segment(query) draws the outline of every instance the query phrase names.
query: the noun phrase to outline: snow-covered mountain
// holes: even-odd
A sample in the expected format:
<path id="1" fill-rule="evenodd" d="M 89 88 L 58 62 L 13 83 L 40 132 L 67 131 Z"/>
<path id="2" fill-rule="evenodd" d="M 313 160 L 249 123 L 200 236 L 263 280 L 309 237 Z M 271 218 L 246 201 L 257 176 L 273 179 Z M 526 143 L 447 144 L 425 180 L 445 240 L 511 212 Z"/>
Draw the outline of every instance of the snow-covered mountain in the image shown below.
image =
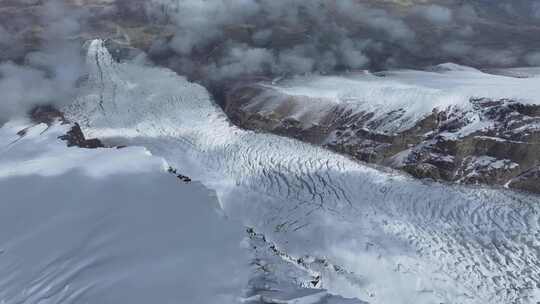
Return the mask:
<path id="1" fill-rule="evenodd" d="M 180 300 L 191 303 L 237 303 L 243 292 L 250 272 L 248 254 L 242 244 L 245 234 L 242 226 L 223 217 L 214 193 L 198 183 L 183 184 L 166 172 L 167 162 L 141 147 L 129 147 L 122 149 L 83 149 L 76 147 L 69 148 L 58 137 L 69 131 L 69 126 L 56 121 L 49 126 L 28 121 L 11 121 L 0 129 L 0 303 L 172 303 Z"/>
<path id="2" fill-rule="evenodd" d="M 538 301 L 539 262 L 537 258 L 540 207 L 537 196 L 496 189 L 455 186 L 419 181 L 396 173 L 380 171 L 318 147 L 277 136 L 242 130 L 232 125 L 219 107 L 215 105 L 204 88 L 192 83 L 166 69 L 132 63 L 116 63 L 101 42 L 96 40 L 90 46 L 87 60 L 91 73 L 77 102 L 64 110 L 68 118 L 79 122 L 87 135 L 100 138 L 107 145 L 142 145 L 154 154 L 165 158 L 168 163 L 217 191 L 220 204 L 226 214 L 252 228 L 252 237 L 270 245 L 270 257 L 280 256 L 280 261 L 291 261 L 303 270 L 316 274 L 309 281 L 293 274 L 299 285 L 321 287 L 333 294 L 358 298 L 371 303 L 525 303 Z M 257 262 L 272 282 L 282 282 L 289 277 L 267 258 Z"/>
<path id="3" fill-rule="evenodd" d="M 0 0 L 0 271 L 0 304 L 75 303 L 163 303 L 428 304 L 540 303 L 540 69 L 529 66 L 540 65 L 540 5 L 534 0 L 281 0 Z"/>
<path id="4" fill-rule="evenodd" d="M 74 130 L 71 125 L 59 120 L 52 120 L 49 124 L 26 120 L 14 120 L 0 128 L 0 231 L 0 300 L 5 303 L 171 303 L 179 301 L 189 303 L 257 303 L 261 301 L 291 303 L 344 303 L 359 304 L 363 302 L 328 294 L 320 284 L 312 284 L 319 273 L 298 265 L 289 256 L 276 254 L 275 245 L 251 230 L 247 232 L 241 222 L 226 218 L 213 191 L 197 183 L 185 183 L 170 174 L 171 169 L 164 159 L 154 156 L 144 147 L 82 149 L 76 146 L 68 148 L 62 138 Z M 276 278 L 266 274 L 269 269 Z"/>
<path id="5" fill-rule="evenodd" d="M 374 73 L 357 73 L 340 76 L 300 76 L 271 83 L 258 83 L 239 86 L 228 95 L 225 110 L 236 124 L 249 129 L 262 130 L 296 138 L 350 155 L 359 160 L 401 169 L 417 177 L 471 184 L 498 185 L 540 193 L 538 170 L 540 106 L 540 81 L 538 68 L 495 70 L 487 72 L 453 64 L 442 64 L 423 71 L 402 70 Z"/>

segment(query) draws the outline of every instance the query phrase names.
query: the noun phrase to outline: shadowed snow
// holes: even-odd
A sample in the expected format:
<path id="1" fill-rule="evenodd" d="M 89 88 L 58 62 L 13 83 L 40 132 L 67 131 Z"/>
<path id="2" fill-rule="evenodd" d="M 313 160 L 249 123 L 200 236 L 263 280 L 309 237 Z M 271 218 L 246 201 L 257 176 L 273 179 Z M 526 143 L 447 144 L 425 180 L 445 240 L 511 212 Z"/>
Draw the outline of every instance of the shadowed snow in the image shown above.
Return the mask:
<path id="1" fill-rule="evenodd" d="M 30 126 L 23 138 L 15 133 L 28 125 L 23 122 L 10 122 L 0 129 L 0 303 L 237 303 L 242 295 L 249 271 L 247 252 L 241 244 L 244 237 L 243 227 L 235 222 L 227 220 L 219 213 L 215 194 L 198 183 L 183 185 L 164 171 L 164 160 L 153 156 L 144 148 L 108 149 L 87 150 L 78 148 L 68 148 L 57 137 L 65 133 L 68 127 L 56 124 L 47 129 L 45 125 Z"/>

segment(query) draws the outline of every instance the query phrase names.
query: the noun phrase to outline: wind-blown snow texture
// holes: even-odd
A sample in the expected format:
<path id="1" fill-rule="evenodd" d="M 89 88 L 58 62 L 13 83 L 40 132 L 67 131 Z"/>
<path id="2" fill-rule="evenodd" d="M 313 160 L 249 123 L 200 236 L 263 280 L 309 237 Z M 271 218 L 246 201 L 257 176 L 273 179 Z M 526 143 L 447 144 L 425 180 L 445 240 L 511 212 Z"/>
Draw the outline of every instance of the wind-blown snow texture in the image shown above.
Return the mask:
<path id="1" fill-rule="evenodd" d="M 144 148 L 106 149 L 87 150 L 78 148 L 68 148 L 58 137 L 68 130 L 69 126 L 56 124 L 50 127 L 44 124 L 33 125 L 24 121 L 13 121 L 0 128 L 0 303 L 237 303 L 248 280 L 249 260 L 243 245 L 244 232 L 240 224 L 225 219 L 218 212 L 218 204 L 213 193 L 199 184 L 182 185 L 164 170 L 164 160 L 153 156 Z M 25 128 L 27 133 L 18 133 Z"/>
<path id="2" fill-rule="evenodd" d="M 284 252 L 291 256 L 323 260 L 322 265 L 339 265 L 339 267 L 320 267 L 322 286 L 333 293 L 362 299 L 374 303 L 534 303 L 540 300 L 540 202 L 538 197 L 494 189 L 459 187 L 423 182 L 392 173 L 384 173 L 322 149 L 284 138 L 242 130 L 232 126 L 204 89 L 165 69 L 114 62 L 101 41 L 93 41 L 90 47 L 87 60 L 91 73 L 85 87 L 86 92 L 66 111 L 69 118 L 81 123 L 87 135 L 116 143 L 143 145 L 172 164 L 217 190 L 219 199 L 226 213 L 263 233 Z"/>
<path id="3" fill-rule="evenodd" d="M 433 110 L 445 110 L 452 108 L 464 111 L 471 110 L 472 105 L 470 100 L 474 98 L 508 99 L 518 101 L 525 104 L 540 104 L 540 81 L 537 68 L 512 69 L 502 70 L 489 74 L 473 68 L 448 63 L 436 66 L 427 71 L 403 70 L 375 73 L 358 73 L 345 76 L 300 76 L 268 86 L 285 95 L 309 97 L 314 104 L 306 105 L 310 112 L 316 112 L 317 107 L 321 108 L 341 105 L 355 112 L 373 113 L 372 121 L 380 120 L 384 122 L 375 131 L 395 132 L 402 131 L 415 126 L 418 121 L 431 114 Z M 476 128 L 485 127 L 476 119 L 476 125 L 469 125 L 465 132 L 471 132 Z M 287 98 L 276 98 L 271 107 L 280 108 L 280 101 L 287 102 Z M 400 117 L 393 119 L 391 113 L 399 113 Z M 386 115 L 388 123 L 384 123 Z"/>

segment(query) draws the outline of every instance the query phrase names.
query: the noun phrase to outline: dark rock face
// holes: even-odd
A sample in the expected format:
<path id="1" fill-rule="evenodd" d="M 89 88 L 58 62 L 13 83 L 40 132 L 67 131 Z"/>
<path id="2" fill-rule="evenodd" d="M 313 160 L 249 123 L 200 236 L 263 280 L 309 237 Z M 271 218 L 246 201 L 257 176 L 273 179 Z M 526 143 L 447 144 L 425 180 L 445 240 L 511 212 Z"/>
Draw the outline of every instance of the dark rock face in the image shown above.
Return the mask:
<path id="1" fill-rule="evenodd" d="M 76 146 L 81 148 L 92 149 L 100 148 L 104 147 L 104 146 L 99 139 L 86 139 L 79 125 L 80 124 L 75 123 L 71 129 L 64 135 L 58 138 L 67 142 L 68 147 Z"/>
<path id="2" fill-rule="evenodd" d="M 30 111 L 29 115 L 33 122 L 38 123 L 44 123 L 50 126 L 54 121 L 59 121 L 65 124 L 66 120 L 63 113 L 54 107 L 49 105 L 43 106 L 37 106 Z"/>
<path id="3" fill-rule="evenodd" d="M 171 167 L 169 167 L 168 170 L 169 173 L 174 175 L 181 181 L 185 183 L 191 183 L 192 181 L 193 180 L 189 177 L 182 174 L 179 174 L 177 170 L 175 168 Z"/>
<path id="4" fill-rule="evenodd" d="M 33 122 L 37 124 L 43 123 L 49 126 L 58 122 L 62 124 L 71 124 L 65 117 L 61 111 L 52 106 L 47 105 L 45 106 L 38 106 L 32 109 L 29 113 L 29 115 Z M 74 123 L 69 131 L 64 135 L 58 138 L 67 142 L 68 147 L 76 146 L 82 148 L 92 149 L 104 147 L 100 140 L 96 139 L 86 139 L 78 123 Z M 26 133 L 26 130 L 21 130 L 19 135 L 23 137 Z"/>
<path id="5" fill-rule="evenodd" d="M 539 173 L 540 153 L 540 106 L 523 104 L 509 99 L 494 100 L 482 98 L 471 98 L 469 110 L 463 110 L 454 107 L 442 110 L 434 109 L 431 114 L 416 122 L 413 127 L 394 133 L 378 132 L 379 127 L 400 117 L 400 111 L 389 112 L 380 119 L 373 120 L 374 113 L 355 112 L 342 105 L 331 105 L 311 110 L 319 113 L 316 120 L 298 116 L 294 109 L 306 98 L 278 94 L 271 88 L 256 84 L 236 88 L 227 96 L 224 109 L 234 123 L 244 128 L 265 131 L 284 136 L 292 137 L 348 155 L 360 161 L 382 165 L 402 170 L 416 177 L 467 184 L 481 184 L 505 186 L 516 189 L 540 193 Z M 488 126 L 469 133 L 462 131 L 472 124 L 474 119 Z M 309 105 L 318 105 L 312 101 Z"/>
<path id="6" fill-rule="evenodd" d="M 538 188 L 540 184 L 540 167 L 536 167 L 527 171 L 511 180 L 508 185 L 510 188 L 519 189 L 532 192 L 538 192 Z"/>

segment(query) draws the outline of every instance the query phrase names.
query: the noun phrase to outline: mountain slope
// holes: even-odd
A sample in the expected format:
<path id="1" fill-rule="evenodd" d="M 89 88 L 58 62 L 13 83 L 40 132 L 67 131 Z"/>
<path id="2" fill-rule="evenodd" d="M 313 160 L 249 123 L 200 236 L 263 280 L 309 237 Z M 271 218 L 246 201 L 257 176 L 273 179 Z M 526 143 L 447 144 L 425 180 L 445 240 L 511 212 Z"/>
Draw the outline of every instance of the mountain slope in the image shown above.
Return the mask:
<path id="1" fill-rule="evenodd" d="M 404 70 L 336 76 L 308 76 L 282 80 L 277 83 L 257 83 L 237 87 L 227 98 L 225 110 L 234 123 L 247 129 L 262 130 L 296 138 L 349 155 L 359 160 L 401 169 L 417 177 L 471 184 L 505 185 L 517 189 L 540 192 L 537 175 L 539 147 L 540 97 L 538 70 L 533 68 L 498 70 L 490 74 L 472 68 L 451 64 L 443 64 L 426 71 Z"/>
<path id="2" fill-rule="evenodd" d="M 0 129 L 0 303 L 169 303 L 181 301 L 192 303 L 237 303 L 241 297 L 250 272 L 248 254 L 241 244 L 245 234 L 241 226 L 225 219 L 218 213 L 218 204 L 213 192 L 196 183 L 184 185 L 166 173 L 164 160 L 153 156 L 144 148 L 106 149 L 85 150 L 76 147 L 68 148 L 57 138 L 69 130 L 69 126 L 55 123 L 49 127 L 44 124 L 34 125 L 27 121 L 11 121 Z"/>
<path id="3" fill-rule="evenodd" d="M 372 303 L 428 303 L 439 302 L 462 303 L 525 303 L 538 301 L 539 266 L 537 258 L 540 230 L 538 197 L 503 190 L 451 186 L 419 181 L 391 172 L 382 172 L 320 148 L 282 137 L 242 130 L 234 127 L 204 89 L 165 69 L 114 61 L 101 41 L 93 41 L 86 61 L 92 72 L 78 101 L 65 110 L 68 117 L 79 122 L 88 136 L 97 137 L 110 144 L 136 144 L 145 146 L 155 154 L 165 157 L 169 163 L 216 190 L 220 203 L 227 214 L 254 228 L 286 256 L 296 257 L 298 263 L 320 274 L 320 285 L 331 293 L 368 300 Z"/>

